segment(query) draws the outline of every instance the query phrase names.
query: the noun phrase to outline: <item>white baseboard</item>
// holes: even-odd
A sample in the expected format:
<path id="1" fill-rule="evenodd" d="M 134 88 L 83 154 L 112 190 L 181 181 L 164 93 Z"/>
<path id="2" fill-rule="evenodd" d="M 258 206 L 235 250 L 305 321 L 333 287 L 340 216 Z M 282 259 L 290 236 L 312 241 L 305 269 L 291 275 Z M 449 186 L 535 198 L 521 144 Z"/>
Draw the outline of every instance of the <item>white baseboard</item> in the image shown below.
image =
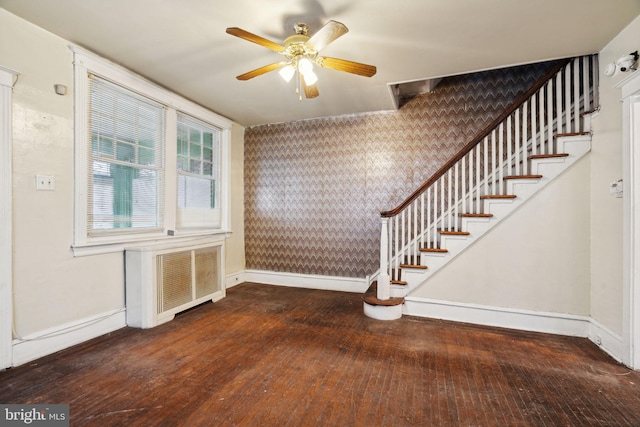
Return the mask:
<path id="1" fill-rule="evenodd" d="M 590 317 L 556 313 L 552 313 L 513 309 L 464 303 L 412 297 L 407 297 L 405 301 L 404 314 L 416 316 L 498 327 L 571 336 L 584 337 L 588 336 L 591 321 Z"/>
<path id="2" fill-rule="evenodd" d="M 13 355 L 12 366 L 18 366 L 39 358 L 56 352 L 72 346 L 122 328 L 126 326 L 125 308 L 104 313 L 43 331 L 13 341 Z"/>
<path id="3" fill-rule="evenodd" d="M 245 271 L 240 271 L 242 272 L 238 272 L 230 274 L 225 277 L 225 288 L 230 288 L 240 284 L 246 281 L 245 278 Z"/>
<path id="4" fill-rule="evenodd" d="M 243 274 L 244 281 L 291 287 L 337 291 L 360 293 L 364 293 L 367 288 L 367 279 L 363 278 L 353 278 L 313 275 L 279 272 L 252 270 L 246 270 Z"/>
<path id="5" fill-rule="evenodd" d="M 622 363 L 626 363 L 624 355 L 625 350 L 622 336 L 614 332 L 596 320 L 592 318 L 590 320 L 590 326 L 588 334 L 588 338 L 604 351 L 617 361 Z"/>

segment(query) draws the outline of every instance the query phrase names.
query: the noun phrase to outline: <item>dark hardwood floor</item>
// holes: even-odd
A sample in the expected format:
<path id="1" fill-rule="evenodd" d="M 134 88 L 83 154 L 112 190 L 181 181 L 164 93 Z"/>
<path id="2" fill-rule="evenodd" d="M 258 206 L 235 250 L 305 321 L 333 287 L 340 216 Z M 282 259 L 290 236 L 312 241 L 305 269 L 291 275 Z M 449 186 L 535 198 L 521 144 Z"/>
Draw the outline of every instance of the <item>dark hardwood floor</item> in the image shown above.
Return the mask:
<path id="1" fill-rule="evenodd" d="M 71 426 L 572 426 L 640 426 L 640 375 L 616 363 L 586 339 L 505 330 L 408 317 L 395 321 L 376 321 L 363 316 L 360 295 L 345 293 L 309 290 L 245 283 L 229 290 L 227 298 L 192 309 L 166 324 L 149 330 L 124 329 L 0 374 L 0 403 L 70 403 Z"/>

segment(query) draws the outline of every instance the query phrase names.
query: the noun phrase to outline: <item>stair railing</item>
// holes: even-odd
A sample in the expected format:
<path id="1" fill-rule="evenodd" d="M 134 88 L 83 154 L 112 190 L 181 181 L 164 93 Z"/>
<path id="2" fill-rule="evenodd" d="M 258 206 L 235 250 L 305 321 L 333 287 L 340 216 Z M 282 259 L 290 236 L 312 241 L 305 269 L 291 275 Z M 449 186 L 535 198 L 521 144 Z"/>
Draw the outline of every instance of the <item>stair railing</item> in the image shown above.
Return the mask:
<path id="1" fill-rule="evenodd" d="M 582 114 L 594 110 L 598 106 L 597 91 L 598 71 L 597 54 L 577 58 L 558 61 L 528 90 L 524 93 L 405 200 L 392 210 L 381 212 L 380 269 L 370 280 L 378 279 L 377 298 L 383 300 L 390 299 L 390 282 L 400 279 L 399 274 L 402 265 L 420 266 L 421 252 L 438 251 L 441 234 L 461 234 L 459 218 L 461 214 L 484 215 L 482 198 L 503 196 L 506 180 L 514 176 L 528 176 L 530 156 L 558 156 L 554 135 L 584 132 Z"/>

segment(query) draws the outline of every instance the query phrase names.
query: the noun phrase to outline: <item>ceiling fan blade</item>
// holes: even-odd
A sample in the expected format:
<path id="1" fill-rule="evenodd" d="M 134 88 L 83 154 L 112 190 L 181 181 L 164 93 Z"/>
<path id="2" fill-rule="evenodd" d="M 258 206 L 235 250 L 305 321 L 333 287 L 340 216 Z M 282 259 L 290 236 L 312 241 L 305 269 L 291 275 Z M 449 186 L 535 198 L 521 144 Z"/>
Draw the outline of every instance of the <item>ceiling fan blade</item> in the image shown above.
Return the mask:
<path id="1" fill-rule="evenodd" d="M 284 46 L 272 41 L 262 37 L 246 31 L 237 27 L 231 27 L 226 29 L 226 32 L 229 34 L 254 43 L 280 53 L 285 50 Z"/>
<path id="2" fill-rule="evenodd" d="M 278 62 L 276 63 L 270 64 L 248 72 L 243 74 L 236 77 L 239 80 L 248 80 L 266 73 L 280 68 L 288 64 L 285 62 Z"/>
<path id="3" fill-rule="evenodd" d="M 316 84 L 311 85 L 307 85 L 304 83 L 304 79 L 302 79 L 302 82 L 305 95 L 306 98 L 309 99 L 317 97 L 319 94 L 318 88 Z"/>
<path id="4" fill-rule="evenodd" d="M 377 68 L 374 66 L 341 59 L 328 57 L 319 57 L 315 60 L 317 64 L 322 67 L 355 74 L 367 77 L 370 77 L 376 74 Z"/>
<path id="5" fill-rule="evenodd" d="M 326 24 L 306 42 L 306 46 L 316 51 L 319 51 L 330 43 L 348 32 L 348 28 L 343 24 L 339 22 L 331 20 Z"/>

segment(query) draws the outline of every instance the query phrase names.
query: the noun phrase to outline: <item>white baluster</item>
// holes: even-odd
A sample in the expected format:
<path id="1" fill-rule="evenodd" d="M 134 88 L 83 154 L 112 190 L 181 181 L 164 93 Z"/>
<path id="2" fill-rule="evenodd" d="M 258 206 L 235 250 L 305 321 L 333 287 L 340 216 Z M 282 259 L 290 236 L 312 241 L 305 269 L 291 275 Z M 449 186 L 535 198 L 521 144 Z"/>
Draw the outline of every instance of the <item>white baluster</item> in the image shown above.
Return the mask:
<path id="1" fill-rule="evenodd" d="M 412 240 L 411 238 L 412 234 L 412 210 L 413 204 L 409 204 L 405 210 L 407 212 L 406 223 L 406 236 L 407 240 L 406 245 L 407 246 L 403 245 L 404 251 L 409 260 L 413 253 L 411 244 Z"/>
<path id="2" fill-rule="evenodd" d="M 467 156 L 471 156 L 468 154 L 462 158 L 461 163 L 461 170 L 462 174 L 461 179 L 461 212 L 463 213 L 467 212 L 467 207 L 466 209 L 467 203 L 466 204 L 467 197 L 467 185 L 466 176 L 467 178 L 466 162 Z"/>
<path id="3" fill-rule="evenodd" d="M 501 122 L 498 128 L 498 161 L 496 165 L 497 169 L 498 177 L 498 187 L 501 193 L 503 192 L 505 187 L 504 184 L 504 122 Z"/>
<path id="4" fill-rule="evenodd" d="M 418 256 L 420 253 L 420 244 L 419 246 L 420 238 L 419 240 L 420 229 L 418 226 L 418 206 L 419 200 L 417 199 L 413 201 L 413 254 L 415 257 L 417 265 L 419 264 L 418 260 Z"/>
<path id="5" fill-rule="evenodd" d="M 434 233 L 437 233 L 439 239 L 438 229 L 445 230 L 444 223 L 443 213 L 444 201 L 444 195 L 445 183 L 442 177 L 438 179 L 438 187 L 439 191 L 438 198 L 438 202 L 439 204 L 437 209 L 438 215 L 436 221 L 436 228 L 434 229 Z"/>
<path id="6" fill-rule="evenodd" d="M 454 197 L 453 190 L 452 168 L 449 168 L 447 175 L 448 191 L 447 195 L 446 208 L 448 213 L 447 218 L 448 226 L 448 230 L 451 231 L 453 230 L 452 212 L 453 210 L 452 201 Z"/>
<path id="7" fill-rule="evenodd" d="M 522 174 L 527 176 L 529 168 L 528 165 L 529 164 L 528 159 L 528 100 L 523 104 L 522 123 L 522 129 L 523 127 L 522 136 L 522 143 L 523 167 Z"/>
<path id="8" fill-rule="evenodd" d="M 536 153 L 544 154 L 544 141 L 545 133 L 544 135 L 545 123 L 545 116 L 544 112 L 545 98 L 545 91 L 543 86 L 538 90 L 539 96 L 539 114 L 538 112 L 539 118 L 539 149 Z"/>
<path id="9" fill-rule="evenodd" d="M 533 156 L 537 154 L 537 128 L 536 105 L 536 94 L 531 99 L 531 139 L 532 143 L 531 152 Z"/>
<path id="10" fill-rule="evenodd" d="M 510 114 L 507 118 L 507 127 L 506 125 L 507 131 L 506 133 L 507 137 L 507 175 L 511 176 L 513 173 L 513 163 L 512 165 L 513 160 L 512 155 L 513 155 L 512 146 L 512 118 Z"/>
<path id="11" fill-rule="evenodd" d="M 573 82 L 574 86 L 573 91 L 574 99 L 573 103 L 574 117 L 574 132 L 580 132 L 580 93 L 579 58 L 576 58 L 573 62 L 574 71 Z"/>
<path id="12" fill-rule="evenodd" d="M 476 209 L 475 213 L 482 213 L 481 200 L 481 170 L 480 165 L 481 163 L 480 152 L 481 154 L 480 145 L 478 144 L 475 149 L 475 165 L 476 181 L 475 185 L 476 191 Z"/>
<path id="13" fill-rule="evenodd" d="M 516 160 L 515 167 L 515 175 L 520 175 L 521 167 L 521 162 L 527 161 L 523 157 L 521 150 L 520 131 L 520 118 L 521 110 L 522 109 L 518 108 L 515 113 L 515 149 L 516 157 L 515 162 Z"/>
<path id="14" fill-rule="evenodd" d="M 571 97 L 570 64 L 567 65 L 564 70 L 565 90 L 564 102 L 565 108 L 565 121 L 566 133 L 572 133 L 571 112 Z"/>
<path id="15" fill-rule="evenodd" d="M 556 133 L 560 134 L 563 133 L 563 125 L 562 102 L 562 73 L 558 72 L 555 77 L 556 83 Z M 553 153 L 557 153 L 555 149 Z"/>
<path id="16" fill-rule="evenodd" d="M 484 171 L 484 176 L 485 190 L 484 194 L 487 195 L 491 194 L 489 190 L 489 177 L 490 177 L 489 173 L 488 158 L 489 154 L 488 143 L 489 139 L 487 135 L 484 139 L 483 143 Z"/>
<path id="17" fill-rule="evenodd" d="M 494 195 L 498 194 L 497 191 L 497 180 L 496 165 L 497 161 L 496 159 L 497 155 L 496 151 L 496 132 L 494 129 L 491 134 L 491 168 L 490 175 L 492 178 L 492 193 L 490 193 Z"/>
<path id="18" fill-rule="evenodd" d="M 552 149 L 553 143 L 553 78 L 548 82 L 547 89 L 547 107 L 546 105 L 547 113 L 547 141 L 546 150 L 543 152 L 546 154 L 551 154 L 554 150 Z"/>
<path id="19" fill-rule="evenodd" d="M 395 236 L 394 241 L 395 248 L 394 253 L 394 258 L 395 262 L 394 262 L 396 274 L 400 271 L 399 268 L 400 261 L 399 244 L 399 215 L 395 215 L 394 220 L 395 224 L 394 229 Z"/>
<path id="20" fill-rule="evenodd" d="M 420 248 L 424 247 L 425 225 L 425 192 L 423 192 L 420 196 L 420 220 L 421 224 L 420 229 Z M 428 193 L 428 188 L 427 191 Z"/>
<path id="21" fill-rule="evenodd" d="M 404 209 L 401 213 L 400 217 L 401 229 L 401 233 L 400 252 L 401 253 L 397 254 L 403 258 L 400 262 L 402 263 L 406 254 L 406 231 L 407 233 L 406 226 L 406 209 Z"/>
<path id="22" fill-rule="evenodd" d="M 432 222 L 431 215 L 432 211 L 431 198 L 432 187 L 427 189 L 426 196 L 426 206 L 427 204 L 426 219 L 427 226 L 426 233 L 427 233 L 426 238 L 427 247 L 432 248 L 432 241 L 431 228 Z"/>

